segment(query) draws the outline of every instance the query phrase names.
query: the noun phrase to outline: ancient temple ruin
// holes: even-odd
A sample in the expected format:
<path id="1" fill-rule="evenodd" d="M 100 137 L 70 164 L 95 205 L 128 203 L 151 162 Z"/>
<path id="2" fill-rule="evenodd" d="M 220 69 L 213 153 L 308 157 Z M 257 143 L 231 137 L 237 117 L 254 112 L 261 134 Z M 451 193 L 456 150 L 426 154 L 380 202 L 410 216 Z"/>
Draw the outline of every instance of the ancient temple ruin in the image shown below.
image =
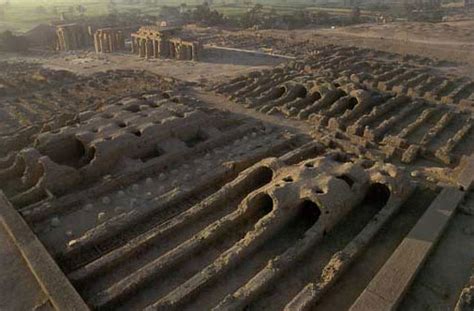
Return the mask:
<path id="1" fill-rule="evenodd" d="M 94 37 L 94 44 L 96 53 L 112 53 L 119 50 L 123 50 L 125 47 L 125 37 L 122 31 L 112 28 L 102 28 L 104 29 L 99 29 L 95 32 Z"/>
<path id="2" fill-rule="evenodd" d="M 179 32 L 179 28 L 147 27 L 141 27 L 137 33 L 132 34 L 132 53 L 139 55 L 140 57 L 151 58 L 171 58 L 181 60 L 198 60 L 200 55 L 201 47 L 200 43 L 191 39 L 185 38 Z"/>
<path id="3" fill-rule="evenodd" d="M 91 34 L 90 30 L 87 26 L 80 24 L 66 24 L 64 25 L 58 25 L 56 31 L 57 36 L 57 40 L 56 49 L 60 51 L 64 51 L 80 49 L 87 47 L 92 45 Z"/>

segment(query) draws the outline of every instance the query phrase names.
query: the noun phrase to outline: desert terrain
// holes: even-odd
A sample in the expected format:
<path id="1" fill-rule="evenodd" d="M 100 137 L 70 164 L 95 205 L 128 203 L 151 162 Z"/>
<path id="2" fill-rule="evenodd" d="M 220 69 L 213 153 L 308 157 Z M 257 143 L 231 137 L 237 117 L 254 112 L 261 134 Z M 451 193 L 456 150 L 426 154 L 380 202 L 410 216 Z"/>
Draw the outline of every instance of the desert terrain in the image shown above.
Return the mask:
<path id="1" fill-rule="evenodd" d="M 380 310 L 474 310 L 474 39 L 472 19 L 434 23 L 410 21 L 292 29 L 232 29 L 191 24 L 182 27 L 142 26 L 129 34 L 125 28 L 101 28 L 91 35 L 83 26 L 58 25 L 55 49 L 35 48 L 23 53 L 0 51 L 0 267 L 0 310 Z"/>

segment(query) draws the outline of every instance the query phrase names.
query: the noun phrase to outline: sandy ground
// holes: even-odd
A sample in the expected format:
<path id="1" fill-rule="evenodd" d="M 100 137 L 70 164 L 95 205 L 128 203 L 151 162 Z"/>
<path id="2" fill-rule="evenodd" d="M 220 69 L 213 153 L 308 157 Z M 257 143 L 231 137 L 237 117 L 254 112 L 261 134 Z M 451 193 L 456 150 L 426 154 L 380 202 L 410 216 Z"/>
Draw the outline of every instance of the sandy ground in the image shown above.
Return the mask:
<path id="1" fill-rule="evenodd" d="M 117 69 L 126 69 L 147 70 L 160 75 L 171 77 L 188 82 L 203 83 L 207 81 L 213 83 L 243 74 L 250 71 L 259 70 L 272 67 L 280 63 L 288 61 L 288 59 L 281 57 L 240 51 L 213 49 L 211 48 L 206 50 L 206 54 L 199 62 L 189 61 L 179 61 L 168 59 L 151 59 L 147 60 L 128 53 L 107 54 L 98 56 L 93 51 L 84 51 L 71 53 L 51 54 L 44 57 L 32 56 L 23 56 L 3 55 L 2 59 L 17 60 L 24 60 L 43 63 L 45 67 L 60 70 L 68 70 L 81 75 L 88 75 L 96 72 Z"/>
<path id="2" fill-rule="evenodd" d="M 289 31 L 271 30 L 262 31 L 261 33 L 290 40 L 308 40 L 324 44 L 336 44 L 362 47 L 403 54 L 410 54 L 463 64 L 459 70 L 461 74 L 474 77 L 474 34 L 472 30 L 474 26 L 474 21 L 466 21 L 462 22 L 450 22 L 433 24 L 429 23 L 393 23 L 382 25 L 365 24 L 338 28 L 310 29 Z"/>
<path id="3" fill-rule="evenodd" d="M 419 43 L 424 43 L 434 45 L 448 45 L 452 47 L 459 46 L 469 48 L 474 47 L 474 33 L 471 31 L 474 26 L 474 21 L 466 21 L 462 22 L 430 23 L 418 23 L 408 22 L 383 24 L 379 25 L 367 24 L 357 25 L 349 27 L 338 28 L 335 32 L 353 35 L 358 35 L 363 37 L 367 37 L 391 39 Z M 327 33 L 331 33 L 330 29 Z"/>

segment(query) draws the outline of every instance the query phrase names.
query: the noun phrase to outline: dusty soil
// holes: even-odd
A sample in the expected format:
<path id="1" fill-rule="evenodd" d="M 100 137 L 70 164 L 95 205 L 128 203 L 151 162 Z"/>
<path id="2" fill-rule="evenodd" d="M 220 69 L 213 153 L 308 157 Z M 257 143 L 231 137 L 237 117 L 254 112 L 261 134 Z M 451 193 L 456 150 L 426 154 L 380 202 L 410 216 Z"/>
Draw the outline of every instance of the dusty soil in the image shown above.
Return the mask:
<path id="1" fill-rule="evenodd" d="M 343 27 L 339 28 L 334 31 L 327 31 L 328 34 L 335 33 L 345 34 L 369 38 L 380 38 L 403 41 L 410 45 L 411 42 L 420 43 L 424 43 L 430 45 L 448 45 L 452 48 L 471 48 L 474 44 L 474 34 L 471 32 L 474 25 L 474 21 L 462 21 L 460 22 L 426 23 L 421 22 L 417 23 L 413 22 L 391 23 L 378 25 L 368 24 L 357 25 L 349 27 Z"/>
<path id="2" fill-rule="evenodd" d="M 128 53 L 107 54 L 98 56 L 93 52 L 89 51 L 78 52 L 76 53 L 50 54 L 46 57 L 40 57 L 30 56 L 20 57 L 9 55 L 4 55 L 4 59 L 12 61 L 19 60 L 26 60 L 30 62 L 42 63 L 44 67 L 57 70 L 67 70 L 80 75 L 87 75 L 108 70 L 123 69 L 145 70 L 165 76 L 171 77 L 185 81 L 201 83 L 221 81 L 250 71 L 263 69 L 272 67 L 280 63 L 288 61 L 288 59 L 274 56 L 251 53 L 251 52 L 230 51 L 208 48 L 205 55 L 199 62 L 187 61 L 177 61 L 166 59 L 143 59 Z"/>
<path id="3" fill-rule="evenodd" d="M 311 50 L 311 46 L 317 47 L 332 44 L 361 47 L 402 54 L 411 54 L 435 59 L 441 61 L 446 61 L 463 64 L 457 68 L 450 68 L 453 72 L 458 71 L 463 75 L 474 76 L 474 38 L 471 30 L 474 22 L 470 21 L 462 21 L 460 22 L 430 23 L 413 22 L 399 23 L 391 23 L 382 25 L 366 24 L 345 27 L 290 30 L 271 30 L 230 32 L 222 31 L 204 38 L 212 43 L 248 48 L 261 49 L 270 48 L 279 53 L 286 51 L 293 55 L 301 55 L 301 52 Z M 291 48 L 292 44 L 300 47 L 297 49 Z"/>

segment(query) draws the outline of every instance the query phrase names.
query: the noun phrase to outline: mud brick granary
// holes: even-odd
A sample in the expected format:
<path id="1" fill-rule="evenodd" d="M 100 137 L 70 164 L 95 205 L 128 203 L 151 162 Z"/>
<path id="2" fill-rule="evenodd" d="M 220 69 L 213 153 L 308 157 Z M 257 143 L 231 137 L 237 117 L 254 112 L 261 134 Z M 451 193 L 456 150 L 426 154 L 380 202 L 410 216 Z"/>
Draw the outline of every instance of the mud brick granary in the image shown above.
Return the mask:
<path id="1" fill-rule="evenodd" d="M 17 77 L 13 67 L 0 76 L 10 82 L 3 89 L 5 103 L 0 110 L 6 121 L 0 125 L 0 238 L 6 235 L 40 294 L 39 306 L 46 310 L 346 310 L 358 311 L 423 310 L 427 301 L 443 310 L 472 311 L 474 287 L 472 280 L 474 189 L 474 84 L 469 77 L 454 77 L 425 65 L 426 60 L 354 47 L 324 46 L 303 57 L 276 66 L 253 69 L 219 81 L 196 84 L 134 70 L 99 72 L 88 78 L 50 69 Z M 168 57 L 195 61 L 201 50 L 198 43 L 176 39 L 180 33 L 174 28 L 142 27 L 133 37 L 133 52 L 143 57 Z M 39 92 L 42 96 L 9 96 L 22 87 L 22 92 Z M 68 87 L 55 91 L 66 80 Z M 178 65 L 203 65 L 182 62 Z"/>

